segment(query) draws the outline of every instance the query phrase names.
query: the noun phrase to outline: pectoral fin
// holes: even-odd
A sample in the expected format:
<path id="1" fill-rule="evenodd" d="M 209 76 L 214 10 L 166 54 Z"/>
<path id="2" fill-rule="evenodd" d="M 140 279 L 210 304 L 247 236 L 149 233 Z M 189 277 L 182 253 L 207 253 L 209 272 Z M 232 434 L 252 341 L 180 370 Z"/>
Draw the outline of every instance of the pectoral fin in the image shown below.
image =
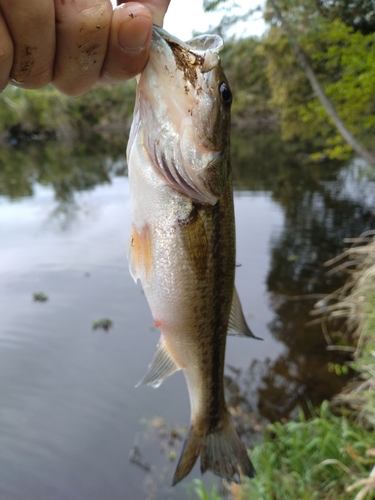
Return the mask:
<path id="1" fill-rule="evenodd" d="M 130 243 L 128 253 L 129 267 L 131 275 L 136 282 L 139 277 L 141 280 L 145 280 L 150 276 L 152 268 L 152 246 L 150 230 L 146 224 L 140 231 L 132 224 Z"/>
<path id="2" fill-rule="evenodd" d="M 235 287 L 233 293 L 232 303 L 228 327 L 228 335 L 236 335 L 250 337 L 260 340 L 264 340 L 259 337 L 256 337 L 252 332 L 248 326 L 245 319 L 239 297 Z"/>
<path id="3" fill-rule="evenodd" d="M 136 387 L 140 385 L 149 385 L 156 388 L 160 386 L 163 381 L 169 376 L 180 369 L 171 357 L 167 351 L 165 343 L 162 336 L 159 341 L 156 352 L 152 360 L 148 370 L 144 378 L 138 383 Z"/>

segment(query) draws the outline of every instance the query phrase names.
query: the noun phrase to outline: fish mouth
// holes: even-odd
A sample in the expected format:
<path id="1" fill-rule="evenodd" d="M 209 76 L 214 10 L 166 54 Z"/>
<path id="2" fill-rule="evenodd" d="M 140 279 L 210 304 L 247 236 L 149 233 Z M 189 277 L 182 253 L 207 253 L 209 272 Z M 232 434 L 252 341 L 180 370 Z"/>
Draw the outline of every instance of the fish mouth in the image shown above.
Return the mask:
<path id="1" fill-rule="evenodd" d="M 219 35 L 213 34 L 207 34 L 198 36 L 186 42 L 183 42 L 156 25 L 154 25 L 153 35 L 154 39 L 161 38 L 168 44 L 175 56 L 177 67 L 184 71 L 186 79 L 190 81 L 193 85 L 196 83 L 195 68 L 199 65 L 200 72 L 205 73 L 210 71 L 219 64 L 218 54 L 222 49 L 224 45 L 223 39 Z"/>
<path id="2" fill-rule="evenodd" d="M 153 36 L 158 36 L 162 38 L 170 45 L 177 44 L 182 47 L 186 50 L 194 54 L 202 55 L 209 50 L 213 52 L 217 53 L 221 51 L 224 45 L 222 38 L 218 35 L 214 34 L 207 34 L 198 36 L 185 42 L 184 42 L 170 34 L 162 28 L 156 25 L 153 25 Z"/>

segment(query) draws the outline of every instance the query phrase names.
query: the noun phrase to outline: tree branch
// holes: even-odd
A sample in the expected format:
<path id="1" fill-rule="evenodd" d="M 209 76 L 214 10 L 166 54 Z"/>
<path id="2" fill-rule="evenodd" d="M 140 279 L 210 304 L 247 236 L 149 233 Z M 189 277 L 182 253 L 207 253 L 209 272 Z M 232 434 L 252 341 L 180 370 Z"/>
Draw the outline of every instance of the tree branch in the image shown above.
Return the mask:
<path id="1" fill-rule="evenodd" d="M 371 165 L 375 168 L 375 157 L 365 148 L 360 143 L 352 134 L 338 115 L 332 101 L 328 98 L 318 80 L 306 56 L 300 47 L 288 24 L 279 10 L 275 0 L 269 0 L 269 2 L 273 8 L 276 16 L 288 37 L 299 62 L 307 77 L 316 95 L 329 116 L 345 141 L 352 147 L 354 151 Z"/>

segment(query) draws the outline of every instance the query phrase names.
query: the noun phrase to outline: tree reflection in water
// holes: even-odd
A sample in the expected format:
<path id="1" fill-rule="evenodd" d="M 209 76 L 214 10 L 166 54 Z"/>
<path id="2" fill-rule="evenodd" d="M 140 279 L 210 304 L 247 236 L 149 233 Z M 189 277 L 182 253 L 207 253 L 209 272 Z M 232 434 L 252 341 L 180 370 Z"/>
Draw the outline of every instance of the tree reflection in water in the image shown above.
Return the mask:
<path id="1" fill-rule="evenodd" d="M 329 372 L 329 363 L 343 363 L 347 358 L 338 351 L 333 353 L 326 350 L 326 342 L 319 325 L 306 326 L 311 319 L 310 313 L 319 296 L 332 292 L 343 284 L 346 276 L 338 274 L 328 277 L 323 263 L 342 252 L 344 238 L 355 237 L 374 226 L 374 204 L 363 202 L 367 198 L 361 195 L 361 186 L 369 190 L 369 182 L 364 175 L 353 176 L 353 164 L 346 165 L 330 162 L 318 164 L 309 162 L 306 154 L 302 156 L 294 144 L 284 145 L 277 133 L 254 135 L 250 138 L 244 133 L 235 133 L 233 137 L 232 158 L 235 189 L 271 192 L 273 198 L 284 210 L 285 224 L 282 231 L 271 242 L 271 266 L 266 281 L 274 317 L 269 326 L 272 335 L 285 344 L 285 352 L 274 361 L 255 362 L 243 373 L 230 368 L 226 378 L 228 397 L 236 417 L 241 421 L 242 432 L 246 433 L 248 428 L 256 427 L 254 412 L 271 421 L 290 417 L 298 404 L 310 402 L 315 406 L 338 391 L 347 380 Z M 75 192 L 93 189 L 98 184 L 109 183 L 114 175 L 124 175 L 126 171 L 125 151 L 126 137 L 121 134 L 108 136 L 98 135 L 77 142 L 36 144 L 5 146 L 0 149 L 0 195 L 14 199 L 32 195 L 36 183 L 53 188 L 57 205 L 53 216 L 61 218 L 61 226 L 68 225 L 77 209 L 74 200 Z M 356 185 L 356 195 L 349 187 Z M 370 185 L 371 192 L 375 193 L 374 185 Z"/>

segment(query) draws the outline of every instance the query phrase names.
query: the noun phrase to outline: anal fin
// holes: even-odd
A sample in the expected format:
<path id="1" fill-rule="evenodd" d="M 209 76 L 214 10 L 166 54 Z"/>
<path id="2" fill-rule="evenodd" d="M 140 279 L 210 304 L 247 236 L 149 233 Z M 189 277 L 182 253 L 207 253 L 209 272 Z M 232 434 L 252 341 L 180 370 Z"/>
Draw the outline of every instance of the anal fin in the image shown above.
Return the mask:
<path id="1" fill-rule="evenodd" d="M 171 357 L 167 351 L 165 343 L 162 336 L 159 341 L 156 352 L 150 364 L 147 372 L 143 379 L 138 383 L 136 387 L 143 385 L 149 385 L 156 388 L 160 386 L 163 381 L 169 376 L 180 369 Z"/>
<path id="2" fill-rule="evenodd" d="M 250 337 L 260 340 L 264 340 L 263 339 L 254 335 L 247 324 L 244 315 L 238 294 L 234 287 L 229 321 L 228 328 L 228 335 L 234 335 Z"/>

